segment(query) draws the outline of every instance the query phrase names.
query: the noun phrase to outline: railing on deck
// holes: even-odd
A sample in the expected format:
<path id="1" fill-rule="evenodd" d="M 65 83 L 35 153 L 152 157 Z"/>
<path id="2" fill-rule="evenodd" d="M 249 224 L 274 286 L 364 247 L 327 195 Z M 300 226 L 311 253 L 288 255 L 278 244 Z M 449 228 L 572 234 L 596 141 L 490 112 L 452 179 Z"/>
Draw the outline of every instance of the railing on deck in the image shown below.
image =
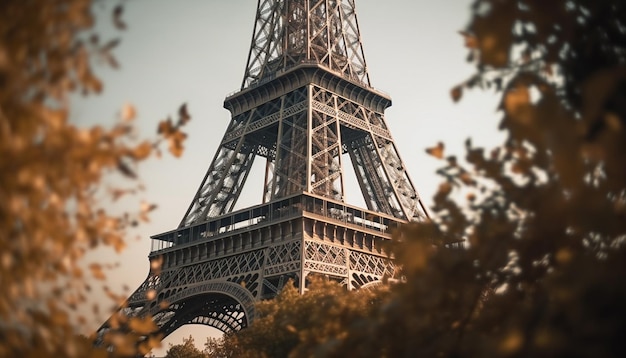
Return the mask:
<path id="1" fill-rule="evenodd" d="M 215 239 L 238 230 L 248 230 L 257 225 L 264 225 L 302 215 L 304 213 L 312 214 L 327 219 L 339 221 L 384 234 L 401 224 L 402 220 L 326 198 L 306 193 L 302 193 L 269 203 L 248 208 L 214 218 L 206 222 L 152 236 L 152 253 L 173 248 L 174 246 L 190 244 L 196 242 Z"/>

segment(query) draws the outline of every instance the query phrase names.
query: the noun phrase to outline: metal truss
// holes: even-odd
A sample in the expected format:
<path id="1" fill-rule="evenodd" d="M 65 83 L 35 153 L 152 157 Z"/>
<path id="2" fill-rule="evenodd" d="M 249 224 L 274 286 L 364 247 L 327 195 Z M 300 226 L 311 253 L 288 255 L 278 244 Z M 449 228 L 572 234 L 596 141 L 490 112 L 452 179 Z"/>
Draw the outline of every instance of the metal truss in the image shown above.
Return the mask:
<path id="1" fill-rule="evenodd" d="M 349 155 L 368 208 L 407 220 L 422 220 L 427 217 L 426 211 L 398 153 L 382 113 L 339 95 L 323 87 L 312 84 L 290 92 L 235 116 L 231 121 L 220 147 L 187 213 L 181 223 L 181 227 L 192 225 L 231 211 L 242 189 L 256 155 L 266 157 L 266 168 L 263 201 L 267 202 L 303 192 L 307 192 L 337 200 L 343 201 L 345 196 L 343 154 Z"/>
<path id="2" fill-rule="evenodd" d="M 275 246 L 269 248 L 268 251 L 263 273 L 266 277 L 278 275 L 291 272 L 295 272 L 300 269 L 301 255 L 301 241 L 294 241 L 289 243 Z"/>
<path id="3" fill-rule="evenodd" d="M 253 303 L 256 299 L 273 297 L 290 278 L 299 281 L 301 270 L 306 274 L 313 272 L 350 280 L 350 287 L 356 288 L 393 274 L 394 264 L 384 257 L 350 249 L 344 246 L 328 244 L 317 240 L 304 240 L 304 249 L 300 240 L 291 240 L 255 250 L 184 266 L 175 265 L 165 269 L 157 274 L 151 273 L 144 282 L 131 296 L 123 313 L 131 317 L 151 314 L 162 333 L 168 334 L 183 324 L 196 323 L 209 325 L 226 332 L 243 328 L 247 323 L 254 310 Z"/>
<path id="4" fill-rule="evenodd" d="M 395 267 L 392 261 L 386 258 L 382 257 L 355 251 L 351 251 L 350 256 L 350 270 L 377 276 L 380 277 L 384 276 L 391 277 L 394 275 L 394 269 Z"/>
<path id="5" fill-rule="evenodd" d="M 144 282 L 130 297 L 121 313 L 129 317 L 143 317 L 150 315 L 161 333 L 166 336 L 181 326 L 187 324 L 202 324 L 211 326 L 226 332 L 236 331 L 247 327 L 254 318 L 256 300 L 274 298 L 290 280 L 303 292 L 306 288 L 308 274 L 321 274 L 344 285 L 349 289 L 371 286 L 382 281 L 384 277 L 393 277 L 394 265 L 376 243 L 390 238 L 381 227 L 371 226 L 377 223 L 383 224 L 382 217 L 375 219 L 376 213 L 367 214 L 356 211 L 349 217 L 335 214 L 343 207 L 338 201 L 324 200 L 312 194 L 300 194 L 298 200 L 284 199 L 304 210 L 323 219 L 306 218 L 301 211 L 297 218 L 286 219 L 280 215 L 273 221 L 259 223 L 260 227 L 242 232 L 230 232 L 167 248 L 151 255 L 152 263 L 162 263 L 161 269 L 150 273 Z M 104 343 L 103 335 L 111 330 L 123 334 L 130 328 L 104 324 L 99 331 L 99 341 Z M 216 243 L 223 250 L 209 254 L 203 247 Z M 283 208 L 273 203 L 266 204 L 267 207 Z"/>
<path id="6" fill-rule="evenodd" d="M 393 141 L 373 134 L 359 141 L 355 141 L 349 149 L 350 157 L 357 176 L 358 181 L 369 209 L 382 212 L 411 221 L 421 221 L 428 217 L 426 210 L 406 171 L 405 167 L 399 156 Z"/>
<path id="7" fill-rule="evenodd" d="M 225 333 L 240 330 L 248 326 L 255 314 L 254 307 L 255 298 L 241 284 L 230 282 L 211 281 L 200 284 L 177 289 L 167 300 L 161 299 L 146 300 L 143 305 L 137 305 L 138 302 L 129 302 L 128 306 L 120 309 L 121 314 L 129 318 L 142 317 L 149 314 L 163 338 L 185 324 L 204 324 L 218 329 Z M 132 329 L 126 320 L 117 320 L 115 324 L 108 320 L 97 332 L 94 343 L 101 346 L 105 344 L 107 334 L 125 334 Z M 149 339 L 146 335 L 143 339 Z"/>
<path id="8" fill-rule="evenodd" d="M 275 297 L 290 280 L 292 280 L 294 285 L 299 286 L 299 273 L 293 272 L 295 273 L 291 273 L 268 277 L 264 278 L 263 282 L 263 286 L 262 299 L 270 299 Z"/>
<path id="9" fill-rule="evenodd" d="M 305 243 L 305 261 L 304 268 L 307 274 L 313 272 L 339 278 L 344 278 L 345 282 L 349 282 L 349 288 L 353 289 L 381 281 L 383 277 L 393 277 L 395 272 L 395 267 L 392 261 L 384 257 L 349 249 L 346 247 L 332 245 L 317 241 L 307 241 Z"/>
<path id="10" fill-rule="evenodd" d="M 267 158 L 263 193 L 263 203 L 303 192 L 307 192 L 341 201 L 345 198 L 343 154 L 348 154 L 368 208 L 406 220 L 422 220 L 428 215 L 402 163 L 382 113 L 391 101 L 370 88 L 353 0 L 259 0 L 254 33 L 241 92 L 226 99 L 233 117 L 210 166 L 192 202 L 179 227 L 190 226 L 232 211 L 257 155 Z M 299 75 L 287 71 L 301 65 Z M 305 68 L 315 68 L 317 72 L 306 72 Z M 354 86 L 348 92 L 346 86 Z"/>
<path id="11" fill-rule="evenodd" d="M 277 98 L 236 116 L 232 119 L 219 148 L 187 212 L 181 222 L 180 227 L 188 226 L 232 211 L 251 168 L 255 157 L 258 154 L 267 158 L 268 173 L 266 179 L 264 201 L 286 196 L 307 190 L 305 174 L 306 166 L 308 129 L 307 110 L 307 89 L 300 89 L 283 95 Z"/>
<path id="12" fill-rule="evenodd" d="M 270 80 L 283 71 L 298 64 L 305 62 L 317 63 L 347 78 L 370 85 L 356 16 L 354 0 L 258 0 L 255 25 L 245 73 L 241 89 L 260 82 Z"/>
<path id="13" fill-rule="evenodd" d="M 229 296 L 221 294 L 207 294 L 209 295 L 195 296 L 168 306 L 167 309 L 159 311 L 153 315 L 153 319 L 162 333 L 166 336 L 185 324 L 204 324 L 218 329 L 225 333 L 240 330 L 247 327 L 248 323 L 245 311 L 240 303 L 236 300 Z"/>
<path id="14" fill-rule="evenodd" d="M 194 223 L 202 221 L 207 217 L 215 216 L 229 212 L 232 210 L 239 196 L 242 185 L 250 171 L 255 155 L 253 147 L 244 146 L 243 140 L 239 140 L 233 148 L 222 145 L 216 154 L 210 167 L 192 203 L 182 221 L 180 226 L 187 226 Z"/>
<path id="15" fill-rule="evenodd" d="M 217 279 L 236 276 L 253 273 L 259 271 L 263 265 L 263 261 L 266 257 L 263 249 L 242 254 L 228 257 L 187 266 L 177 267 L 164 271 L 160 274 L 163 281 L 167 283 L 158 294 L 160 299 L 166 300 L 170 299 L 170 296 L 183 288 L 206 282 L 210 282 Z M 254 284 L 256 282 L 247 282 L 246 286 L 253 296 L 257 296 Z"/>
<path id="16" fill-rule="evenodd" d="M 151 273 L 128 300 L 127 306 L 121 309 L 122 313 L 129 317 L 139 317 L 150 313 L 160 332 L 167 335 L 182 325 L 191 323 L 208 325 L 226 332 L 239 330 L 247 326 L 248 322 L 254 315 L 254 301 L 261 298 L 261 287 L 270 292 L 269 296 L 273 296 L 280 290 L 290 277 L 295 278 L 300 271 L 301 249 L 301 241 L 291 241 L 266 247 L 266 248 L 185 266 L 173 266 L 157 273 Z M 108 330 L 109 326 L 105 325 L 101 328 L 101 334 Z"/>
<path id="17" fill-rule="evenodd" d="M 315 114 L 325 114 L 327 122 L 332 123 L 331 117 L 337 118 L 341 126 L 341 139 L 337 139 L 336 144 L 344 146 L 350 155 L 363 194 L 369 209 L 378 211 L 409 220 L 421 220 L 427 217 L 426 212 L 400 158 L 382 114 L 357 103 L 336 95 L 320 87 L 314 87 L 312 107 Z M 336 165 L 341 167 L 341 161 Z"/>
<path id="18" fill-rule="evenodd" d="M 348 272 L 348 267 L 347 263 L 349 254 L 347 249 L 338 246 L 330 245 L 314 241 L 306 241 L 305 250 L 306 259 L 305 264 L 305 270 L 332 275 L 347 276 Z"/>

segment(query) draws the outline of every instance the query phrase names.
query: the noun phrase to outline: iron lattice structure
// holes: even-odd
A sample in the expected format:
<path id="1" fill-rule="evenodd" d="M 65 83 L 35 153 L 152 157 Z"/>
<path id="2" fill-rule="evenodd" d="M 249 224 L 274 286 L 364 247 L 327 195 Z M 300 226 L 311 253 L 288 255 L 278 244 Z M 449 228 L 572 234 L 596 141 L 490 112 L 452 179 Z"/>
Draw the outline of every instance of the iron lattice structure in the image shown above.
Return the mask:
<path id="1" fill-rule="evenodd" d="M 152 269 L 143 284 L 132 294 L 123 312 L 130 316 L 151 315 L 165 337 L 184 324 L 197 323 L 209 325 L 226 332 L 244 329 L 254 318 L 254 301 L 274 296 L 290 278 L 303 293 L 307 286 L 307 274 L 318 273 L 343 283 L 350 289 L 376 284 L 385 276 L 394 276 L 394 266 L 382 248 L 392 229 L 405 221 L 426 219 L 427 213 L 406 171 L 384 118 L 384 110 L 392 104 L 389 97 L 371 87 L 359 32 L 354 0 L 259 0 L 252 42 L 241 90 L 225 99 L 224 107 L 231 112 L 232 118 L 202 183 L 177 229 L 154 236 L 150 260 Z M 262 203 L 250 208 L 233 211 L 257 156 L 266 159 Z M 360 208 L 345 203 L 345 163 L 349 159 L 367 207 Z M 99 333 L 115 328 L 105 322 Z"/>

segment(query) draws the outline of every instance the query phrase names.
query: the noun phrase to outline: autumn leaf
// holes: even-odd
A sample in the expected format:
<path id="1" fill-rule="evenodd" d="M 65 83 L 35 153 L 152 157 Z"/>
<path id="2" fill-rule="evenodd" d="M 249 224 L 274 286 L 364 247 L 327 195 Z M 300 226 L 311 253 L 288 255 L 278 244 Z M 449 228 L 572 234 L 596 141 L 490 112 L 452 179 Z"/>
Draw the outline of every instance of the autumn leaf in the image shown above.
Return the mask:
<path id="1" fill-rule="evenodd" d="M 124 121 L 131 121 L 136 118 L 136 110 L 134 106 L 132 104 L 126 103 L 122 108 L 121 115 L 121 119 Z"/>
<path id="2" fill-rule="evenodd" d="M 508 355 L 512 354 L 518 351 L 522 346 L 524 337 L 521 332 L 515 330 L 508 333 L 502 340 L 499 347 L 500 352 Z"/>
<path id="3" fill-rule="evenodd" d="M 146 335 L 150 333 L 154 332 L 158 330 L 158 328 L 150 315 L 145 317 L 138 317 L 130 319 L 129 323 L 129 327 L 135 332 L 141 335 Z"/>
<path id="4" fill-rule="evenodd" d="M 474 49 L 478 48 L 478 46 L 476 36 L 469 33 L 465 31 L 460 31 L 459 34 L 463 35 L 464 40 L 464 44 L 466 48 L 470 49 Z"/>
<path id="5" fill-rule="evenodd" d="M 149 222 L 149 213 L 157 208 L 157 204 L 149 204 L 145 202 L 144 201 L 141 205 L 139 216 L 140 219 L 145 222 Z"/>
<path id="6" fill-rule="evenodd" d="M 443 142 L 438 142 L 436 147 L 426 148 L 426 153 L 439 159 L 443 159 L 444 155 L 444 146 Z"/>
<path id="7" fill-rule="evenodd" d="M 162 268 L 163 262 L 163 256 L 155 256 L 157 257 L 153 257 L 150 261 L 150 270 L 151 274 L 155 275 L 159 275 L 160 272 Z"/>
<path id="8" fill-rule="evenodd" d="M 513 36 L 511 28 L 515 20 L 514 16 L 517 3 L 513 1 L 499 1 L 491 3 L 491 9 L 482 16 L 477 16 L 473 18 L 468 31 L 476 38 L 470 41 L 470 45 L 475 46 L 479 54 L 479 59 L 480 64 L 497 68 L 504 67 L 508 65 L 510 57 L 510 46 Z"/>
<path id="9" fill-rule="evenodd" d="M 459 101 L 460 100 L 462 96 L 463 90 L 462 86 L 458 85 L 460 86 L 455 86 L 451 91 L 450 96 L 451 94 L 451 97 L 455 103 Z"/>
<path id="10" fill-rule="evenodd" d="M 104 273 L 101 265 L 96 263 L 93 263 L 89 265 L 89 268 L 94 278 L 98 279 L 99 280 L 104 280 L 106 279 L 106 275 Z"/>
<path id="11" fill-rule="evenodd" d="M 438 193 L 445 196 L 446 195 L 450 194 L 452 190 L 452 185 L 448 182 L 444 182 L 440 184 L 438 189 Z"/>
<path id="12" fill-rule="evenodd" d="M 104 51 L 109 51 L 113 49 L 115 47 L 119 45 L 120 41 L 120 39 L 113 39 L 109 41 L 100 49 Z"/>
<path id="13" fill-rule="evenodd" d="M 113 15 L 113 23 L 115 27 L 119 30 L 123 30 L 127 28 L 127 26 L 125 22 L 124 22 L 122 18 L 123 12 L 123 6 L 119 5 L 114 8 Z"/>
<path id="14" fill-rule="evenodd" d="M 179 117 L 178 126 L 181 126 L 186 124 L 191 118 L 187 110 L 187 106 L 188 105 L 184 104 L 179 108 Z"/>
<path id="15" fill-rule="evenodd" d="M 129 178 L 136 178 L 136 174 L 125 161 L 120 159 L 117 163 L 117 169 L 125 176 Z"/>
<path id="16" fill-rule="evenodd" d="M 520 124 L 529 125 L 533 123 L 533 116 L 531 111 L 530 94 L 529 88 L 525 85 L 519 84 L 509 89 L 504 96 L 504 108 L 507 114 L 509 115 Z"/>
<path id="17" fill-rule="evenodd" d="M 466 185 L 467 185 L 471 186 L 476 184 L 475 180 L 472 177 L 468 172 L 465 171 L 459 174 L 459 179 Z"/>
<path id="18" fill-rule="evenodd" d="M 167 300 L 164 300 L 159 302 L 159 308 L 162 309 L 166 309 L 168 308 L 170 304 Z"/>
<path id="19" fill-rule="evenodd" d="M 168 150 L 169 148 L 170 153 L 176 157 L 180 157 L 182 154 L 184 149 L 183 144 L 184 141 L 187 136 L 186 134 L 178 130 L 171 134 L 168 138 L 169 145 Z"/>
<path id="20" fill-rule="evenodd" d="M 132 153 L 134 159 L 137 160 L 142 160 L 147 158 L 151 153 L 153 145 L 152 143 L 146 141 L 139 145 L 139 146 L 135 147 Z"/>
<path id="21" fill-rule="evenodd" d="M 171 119 L 167 119 L 160 122 L 157 128 L 157 134 L 161 134 L 165 136 L 167 136 L 171 134 L 174 130 L 173 123 L 172 125 Z"/>
<path id="22" fill-rule="evenodd" d="M 114 188 L 116 189 L 111 189 L 110 191 L 112 198 L 113 201 L 117 201 L 118 200 L 122 197 L 128 193 L 128 191 L 126 190 L 120 189 Z"/>

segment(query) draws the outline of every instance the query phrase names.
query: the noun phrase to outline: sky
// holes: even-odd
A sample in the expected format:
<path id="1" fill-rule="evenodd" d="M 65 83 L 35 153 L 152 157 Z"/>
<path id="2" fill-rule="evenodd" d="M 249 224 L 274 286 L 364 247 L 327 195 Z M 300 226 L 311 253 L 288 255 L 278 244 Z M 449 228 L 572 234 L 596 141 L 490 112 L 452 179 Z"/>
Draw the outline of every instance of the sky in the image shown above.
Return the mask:
<path id="1" fill-rule="evenodd" d="M 135 200 L 116 203 L 112 210 L 135 210 L 139 199 L 158 205 L 149 222 L 130 234 L 128 248 L 119 256 L 108 250 L 98 250 L 90 254 L 89 259 L 119 263 L 119 267 L 109 272 L 107 284 L 120 292 L 125 285 L 132 291 L 147 277 L 150 236 L 177 228 L 211 162 L 229 122 L 231 114 L 222 107 L 225 96 L 240 88 L 250 47 L 257 0 L 186 0 L 182 1 L 152 0 L 126 1 L 123 17 L 129 28 L 117 33 L 110 24 L 111 2 L 96 6 L 97 22 L 96 29 L 103 38 L 120 37 L 121 42 L 114 52 L 121 67 L 113 70 L 100 65 L 95 69 L 105 83 L 103 95 L 75 99 L 72 104 L 72 119 L 79 126 L 112 125 L 125 102 L 134 105 L 138 112 L 137 124 L 140 136 L 154 138 L 158 122 L 169 115 L 175 117 L 179 106 L 186 102 L 192 119 L 185 129 L 188 135 L 183 158 L 175 159 L 168 155 L 142 164 L 139 168 L 140 181 L 146 188 Z M 503 136 L 498 131 L 497 97 L 493 93 L 479 90 L 466 91 L 460 103 L 452 103 L 450 90 L 473 74 L 474 67 L 466 61 L 467 51 L 459 34 L 469 20 L 469 0 L 356 0 L 356 9 L 366 61 L 372 86 L 390 95 L 394 103 L 384 114 L 401 157 L 425 205 L 429 208 L 441 179 L 434 173 L 443 163 L 425 154 L 425 149 L 441 141 L 446 144 L 446 153 L 463 157 L 463 142 L 471 137 L 476 145 L 495 146 Z M 164 340 L 164 348 L 153 352 L 162 356 L 170 343 L 179 343 L 192 333 L 197 344 L 202 345 L 207 335 L 217 332 L 207 327 L 185 326 Z M 247 181 L 237 209 L 261 203 L 263 176 L 254 172 Z M 347 203 L 360 205 L 359 192 L 347 196 Z M 93 320 L 101 323 L 107 316 L 103 315 Z M 97 329 L 98 323 L 88 329 Z"/>

